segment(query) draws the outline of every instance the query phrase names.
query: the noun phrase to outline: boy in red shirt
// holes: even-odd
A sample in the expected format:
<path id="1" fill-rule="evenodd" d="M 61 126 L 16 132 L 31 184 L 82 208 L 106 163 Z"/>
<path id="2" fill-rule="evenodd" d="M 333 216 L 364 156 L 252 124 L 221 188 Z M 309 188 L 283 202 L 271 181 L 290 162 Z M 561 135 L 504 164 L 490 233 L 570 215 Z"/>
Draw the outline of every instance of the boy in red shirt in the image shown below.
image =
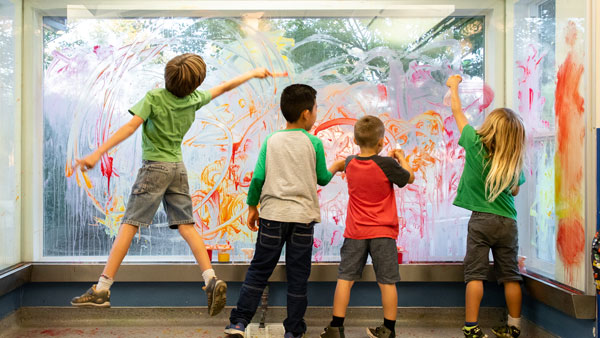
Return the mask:
<path id="1" fill-rule="evenodd" d="M 397 308 L 397 292 L 395 283 L 400 280 L 397 258 L 396 238 L 399 232 L 397 210 L 393 184 L 402 187 L 414 181 L 414 175 L 406 160 L 402 150 L 392 150 L 387 158 L 378 155 L 383 148 L 385 128 L 383 123 L 379 118 L 372 116 L 364 116 L 354 125 L 354 142 L 360 146 L 360 154 L 348 156 L 345 168 L 349 197 L 344 243 L 341 249 L 341 261 L 339 267 L 337 284 L 334 299 L 333 320 L 320 336 L 324 338 L 344 337 L 343 323 L 350 296 L 351 289 L 355 281 L 361 278 L 362 272 L 367 260 L 367 255 L 371 256 L 377 281 L 381 290 L 384 315 L 384 324 L 378 327 L 366 329 L 369 337 L 395 337 L 395 324 Z"/>

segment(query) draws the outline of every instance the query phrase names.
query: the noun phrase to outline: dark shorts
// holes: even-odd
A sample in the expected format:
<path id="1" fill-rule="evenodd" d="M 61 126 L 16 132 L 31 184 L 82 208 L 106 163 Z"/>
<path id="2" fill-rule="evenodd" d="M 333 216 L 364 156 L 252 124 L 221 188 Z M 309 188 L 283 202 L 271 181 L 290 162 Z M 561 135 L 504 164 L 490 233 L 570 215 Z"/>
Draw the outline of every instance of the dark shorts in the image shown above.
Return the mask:
<path id="1" fill-rule="evenodd" d="M 143 165 L 139 170 L 138 174 L 130 195 L 122 222 L 124 224 L 130 224 L 136 226 L 146 226 L 150 225 L 159 206 L 162 200 L 169 224 L 170 229 L 177 229 L 180 224 L 194 224 L 192 199 L 189 193 L 189 188 L 187 172 L 183 162 L 169 162 L 143 161 Z"/>
<path id="2" fill-rule="evenodd" d="M 480 212 L 473 212 L 468 224 L 468 233 L 466 254 L 464 260 L 464 274 L 465 282 L 476 280 L 487 280 L 489 265 L 489 252 L 491 248 L 494 261 L 494 270 L 498 283 L 502 283 L 506 281 L 522 281 L 518 266 L 518 230 L 516 221 L 513 219 L 493 214 Z"/>
<path id="3" fill-rule="evenodd" d="M 363 269 L 366 263 L 368 255 L 372 257 L 373 266 L 377 282 L 383 284 L 394 284 L 400 281 L 396 241 L 390 238 L 356 239 L 345 238 L 340 254 L 341 256 L 338 273 L 338 279 L 350 281 L 355 281 L 361 278 Z"/>

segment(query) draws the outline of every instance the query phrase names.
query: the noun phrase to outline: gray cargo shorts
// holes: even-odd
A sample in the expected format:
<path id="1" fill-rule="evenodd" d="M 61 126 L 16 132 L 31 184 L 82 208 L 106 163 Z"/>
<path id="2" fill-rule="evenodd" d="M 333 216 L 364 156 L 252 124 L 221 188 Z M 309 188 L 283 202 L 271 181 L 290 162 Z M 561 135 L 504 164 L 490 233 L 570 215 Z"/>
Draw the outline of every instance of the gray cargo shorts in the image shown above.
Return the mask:
<path id="1" fill-rule="evenodd" d="M 177 229 L 180 224 L 194 224 L 192 199 L 189 193 L 189 188 L 187 171 L 183 162 L 169 162 L 145 161 L 139 171 L 130 195 L 122 222 L 124 224 L 130 224 L 136 226 L 146 226 L 150 225 L 159 206 L 162 200 L 169 224 L 170 229 Z"/>
<path id="2" fill-rule="evenodd" d="M 513 219 L 489 213 L 479 212 L 473 212 L 468 224 L 468 233 L 466 254 L 464 260 L 464 274 L 465 282 L 476 280 L 487 280 L 487 276 L 489 267 L 489 252 L 491 248 L 494 261 L 494 269 L 497 280 L 499 284 L 508 281 L 522 281 L 518 266 L 518 230 L 516 221 Z"/>
<path id="3" fill-rule="evenodd" d="M 396 241 L 391 238 L 355 239 L 345 238 L 340 252 L 341 258 L 338 271 L 338 279 L 350 281 L 355 281 L 361 278 L 363 269 L 366 263 L 368 255 L 372 257 L 373 266 L 377 282 L 381 284 L 394 284 L 400 281 L 398 259 Z"/>

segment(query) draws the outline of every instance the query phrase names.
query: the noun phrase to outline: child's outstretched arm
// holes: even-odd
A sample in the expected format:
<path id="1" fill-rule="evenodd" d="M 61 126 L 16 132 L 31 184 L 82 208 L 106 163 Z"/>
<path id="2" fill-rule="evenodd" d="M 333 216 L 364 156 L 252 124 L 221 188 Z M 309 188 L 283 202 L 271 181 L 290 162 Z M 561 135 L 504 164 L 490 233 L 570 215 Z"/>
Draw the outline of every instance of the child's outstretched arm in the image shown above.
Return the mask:
<path id="1" fill-rule="evenodd" d="M 451 93 L 451 106 L 452 112 L 458 127 L 460 133 L 462 133 L 464 126 L 468 124 L 468 121 L 462 110 L 462 108 L 458 90 L 459 83 L 463 81 L 460 75 L 454 75 L 449 77 L 446 83 L 450 89 Z"/>
<path id="2" fill-rule="evenodd" d="M 328 171 L 333 175 L 334 175 L 338 172 L 343 172 L 345 169 L 345 159 L 341 159 L 343 160 L 338 160 L 333 163 L 329 168 Z"/>
<path id="3" fill-rule="evenodd" d="M 391 151 L 390 152 L 390 156 L 395 158 L 399 163 L 401 167 L 407 171 L 410 175 L 409 179 L 408 180 L 408 184 L 412 184 L 413 183 L 415 178 L 414 173 L 412 169 L 408 163 L 405 157 L 403 150 L 399 149 L 395 149 Z"/>
<path id="4" fill-rule="evenodd" d="M 82 173 L 94 167 L 104 153 L 105 153 L 115 146 L 119 144 L 133 134 L 139 127 L 144 121 L 140 116 L 134 115 L 132 119 L 123 126 L 115 133 L 104 143 L 97 149 L 91 154 L 82 159 L 77 159 L 76 162 L 75 169 L 80 166 Z"/>
<path id="5" fill-rule="evenodd" d="M 263 68 L 257 68 L 253 70 L 248 72 L 247 72 L 232 79 L 224 83 L 214 87 L 209 90 L 211 95 L 212 99 L 214 99 L 222 94 L 235 88 L 253 78 L 265 78 L 272 75 L 267 69 Z"/>

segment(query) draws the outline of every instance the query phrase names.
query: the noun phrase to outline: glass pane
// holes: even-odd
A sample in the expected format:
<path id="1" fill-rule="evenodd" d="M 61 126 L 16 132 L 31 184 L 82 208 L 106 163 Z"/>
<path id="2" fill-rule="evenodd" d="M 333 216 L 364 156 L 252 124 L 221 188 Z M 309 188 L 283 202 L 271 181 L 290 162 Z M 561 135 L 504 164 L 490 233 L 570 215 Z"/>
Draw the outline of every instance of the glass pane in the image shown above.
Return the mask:
<path id="1" fill-rule="evenodd" d="M 18 110 L 18 88 L 20 84 L 20 73 L 17 69 L 16 61 L 17 53 L 17 48 L 20 44 L 20 19 L 21 3 L 8 0 L 0 0 L 0 107 L 2 107 L 2 121 L 0 125 L 0 183 L 0 270 L 20 261 L 20 232 L 19 215 L 20 195 L 18 183 L 20 179 L 18 170 L 19 152 L 20 143 L 18 139 L 20 135 L 17 131 L 20 125 Z"/>
<path id="2" fill-rule="evenodd" d="M 477 125 L 493 98 L 493 92 L 484 85 L 485 18 L 481 16 L 428 18 L 412 17 L 293 17 L 257 18 L 250 15 L 243 18 L 154 18 L 84 19 L 44 16 L 44 89 L 43 106 L 44 128 L 44 256 L 106 256 L 118 228 L 141 159 L 140 134 L 136 134 L 104 157 L 101 165 L 86 176 L 66 169 L 73 160 L 92 151 L 130 118 L 127 110 L 150 89 L 163 86 L 163 66 L 171 57 L 184 52 L 194 52 L 202 55 L 209 67 L 207 79 L 200 89 L 207 89 L 256 66 L 265 66 L 276 72 L 287 72 L 287 77 L 263 81 L 254 80 L 215 100 L 200 110 L 183 144 L 184 160 L 188 168 L 197 228 L 211 244 L 229 244 L 233 246 L 232 258 L 236 261 L 247 261 L 256 236 L 245 227 L 246 210 L 245 198 L 260 146 L 268 134 L 282 127 L 284 123 L 278 108 L 281 90 L 290 83 L 306 83 L 318 89 L 318 119 L 313 132 L 324 141 L 328 162 L 358 152 L 352 141 L 352 121 L 366 114 L 378 115 L 386 124 L 386 151 L 398 143 L 402 146 L 417 174 L 418 184 L 397 191 L 401 231 L 398 242 L 409 261 L 460 261 L 463 257 L 469 212 L 452 206 L 463 163 L 463 153 L 457 142 L 459 136 L 444 97 L 447 91 L 445 80 L 449 74 L 462 73 L 465 79 L 461 92 L 470 120 Z M 323 222 L 315 228 L 314 261 L 338 261 L 345 221 L 347 198 L 345 181 L 339 175 L 327 186 L 319 190 Z M 160 209 L 151 228 L 143 228 L 130 249 L 130 255 L 192 260 L 190 253 L 180 236 L 166 227 L 166 214 Z"/>
<path id="3" fill-rule="evenodd" d="M 515 21 L 514 34 L 515 100 L 527 126 L 529 141 L 529 155 L 527 164 L 532 182 L 529 186 L 527 205 L 529 216 L 520 224 L 521 232 L 529 234 L 529 241 L 521 243 L 523 253 L 527 256 L 527 269 L 582 290 L 585 288 L 585 188 L 584 184 L 585 152 L 585 134 L 586 115 L 584 110 L 585 42 L 585 3 L 577 4 L 563 0 L 530 1 L 522 0 L 514 5 Z"/>

